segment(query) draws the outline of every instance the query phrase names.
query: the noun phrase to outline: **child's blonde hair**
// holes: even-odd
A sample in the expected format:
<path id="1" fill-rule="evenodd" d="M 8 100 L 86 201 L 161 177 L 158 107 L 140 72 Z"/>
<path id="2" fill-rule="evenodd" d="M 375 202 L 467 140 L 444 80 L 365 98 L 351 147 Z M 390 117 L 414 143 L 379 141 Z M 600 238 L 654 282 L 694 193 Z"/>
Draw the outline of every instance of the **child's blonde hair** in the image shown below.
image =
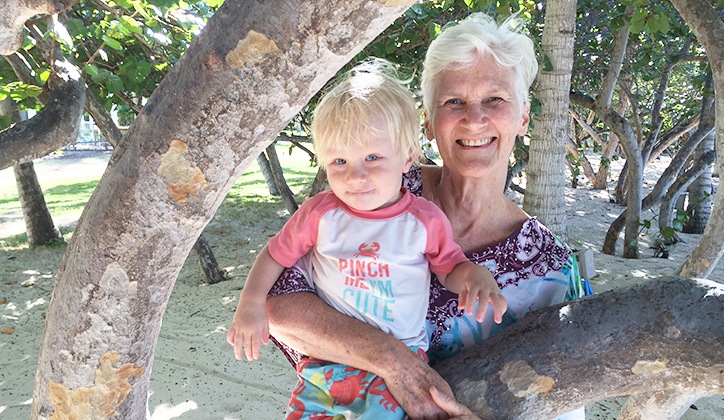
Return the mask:
<path id="1" fill-rule="evenodd" d="M 336 86 L 326 93 L 316 108 L 311 129 L 319 164 L 325 166 L 324 150 L 331 148 L 345 148 L 364 144 L 370 131 L 380 129 L 372 125 L 371 120 L 374 115 L 380 117 L 385 121 L 390 139 L 395 142 L 400 156 L 411 157 L 417 162 L 422 156 L 419 137 L 420 131 L 420 115 L 412 95 L 396 76 L 392 64 L 380 59 L 375 59 L 363 62 L 347 73 Z"/>

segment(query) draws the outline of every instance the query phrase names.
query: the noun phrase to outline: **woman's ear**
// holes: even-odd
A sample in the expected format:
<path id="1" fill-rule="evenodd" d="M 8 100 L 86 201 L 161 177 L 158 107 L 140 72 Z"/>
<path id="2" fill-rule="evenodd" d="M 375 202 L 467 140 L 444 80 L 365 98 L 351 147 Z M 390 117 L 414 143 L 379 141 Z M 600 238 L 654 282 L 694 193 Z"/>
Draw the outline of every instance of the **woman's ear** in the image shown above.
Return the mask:
<path id="1" fill-rule="evenodd" d="M 424 120 L 423 125 L 426 138 L 431 141 L 434 139 L 434 135 L 428 115 L 427 111 L 424 111 L 423 114 Z"/>
<path id="2" fill-rule="evenodd" d="M 521 137 L 525 135 L 528 131 L 530 119 L 530 102 L 525 102 L 523 107 L 522 114 L 522 120 L 521 125 L 518 130 L 517 135 L 521 136 Z"/>

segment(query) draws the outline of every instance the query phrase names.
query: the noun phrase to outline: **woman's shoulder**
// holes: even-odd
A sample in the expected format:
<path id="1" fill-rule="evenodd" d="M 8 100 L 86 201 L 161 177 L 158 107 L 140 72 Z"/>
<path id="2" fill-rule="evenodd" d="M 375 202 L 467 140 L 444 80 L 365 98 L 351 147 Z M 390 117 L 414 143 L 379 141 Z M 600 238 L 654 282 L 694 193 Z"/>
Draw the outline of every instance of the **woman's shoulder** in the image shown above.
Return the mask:
<path id="1" fill-rule="evenodd" d="M 534 216 L 524 222 L 520 227 L 507 238 L 495 245 L 470 255 L 471 261 L 491 267 L 495 270 L 494 274 L 496 278 L 506 278 L 514 283 L 530 276 L 538 276 L 552 270 L 559 271 L 565 267 L 572 253 L 569 247 L 558 238 Z"/>
<path id="2" fill-rule="evenodd" d="M 403 175 L 403 187 L 409 190 L 413 195 L 422 196 L 423 190 L 423 184 L 432 184 L 437 180 L 439 180 L 441 172 L 441 167 L 432 165 L 423 165 L 415 163 L 407 173 Z"/>
<path id="3" fill-rule="evenodd" d="M 414 195 L 419 197 L 422 196 L 422 167 L 418 164 L 413 164 L 409 171 L 403 175 L 403 179 L 402 186 L 412 193 Z"/>

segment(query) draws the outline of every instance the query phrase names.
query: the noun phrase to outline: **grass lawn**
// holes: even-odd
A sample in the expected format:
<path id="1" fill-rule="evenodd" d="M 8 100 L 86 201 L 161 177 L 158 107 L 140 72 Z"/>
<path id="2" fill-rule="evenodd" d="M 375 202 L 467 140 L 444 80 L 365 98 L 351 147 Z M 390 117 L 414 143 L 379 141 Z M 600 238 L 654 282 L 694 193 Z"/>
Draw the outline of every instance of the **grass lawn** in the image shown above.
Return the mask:
<path id="1" fill-rule="evenodd" d="M 93 159 L 66 157 L 36 161 L 35 167 L 46 202 L 56 225 L 61 225 L 61 231 L 67 240 L 72 234 L 73 227 L 64 228 L 68 221 L 77 221 L 100 179 L 109 153 Z M 258 165 L 254 162 L 237 181 L 216 213 L 230 216 L 238 208 L 243 207 L 255 212 L 279 211 L 284 209 L 281 197 L 271 197 Z M 307 197 L 318 168 L 310 165 L 309 156 L 303 151 L 283 143 L 276 147 L 287 183 L 295 195 L 298 203 Z M 8 236 L 3 232 L 8 223 L 22 221 L 22 213 L 12 168 L 0 172 L 0 239 L 0 247 L 18 247 L 27 246 L 27 239 L 25 233 Z M 86 170 L 95 164 L 94 170 Z M 88 172 L 94 172 L 88 176 L 84 174 Z"/>

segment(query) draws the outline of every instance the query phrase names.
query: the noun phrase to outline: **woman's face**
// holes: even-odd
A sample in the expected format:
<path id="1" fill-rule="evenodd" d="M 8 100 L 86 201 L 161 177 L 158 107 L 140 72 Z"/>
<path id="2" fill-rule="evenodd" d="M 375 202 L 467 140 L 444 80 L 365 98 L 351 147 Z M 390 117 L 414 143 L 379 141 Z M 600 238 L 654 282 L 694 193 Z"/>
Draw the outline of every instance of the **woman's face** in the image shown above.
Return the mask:
<path id="1" fill-rule="evenodd" d="M 450 170 L 469 177 L 505 177 L 509 157 L 514 147 L 516 135 L 524 135 L 527 131 L 529 119 L 529 104 L 523 106 L 515 90 L 513 73 L 512 69 L 500 67 L 490 56 L 474 62 L 470 67 L 459 70 L 447 70 L 440 73 L 437 85 L 436 96 L 431 104 L 436 110 L 430 122 L 430 115 L 426 115 L 425 126 L 427 137 L 435 140 L 445 166 Z"/>

